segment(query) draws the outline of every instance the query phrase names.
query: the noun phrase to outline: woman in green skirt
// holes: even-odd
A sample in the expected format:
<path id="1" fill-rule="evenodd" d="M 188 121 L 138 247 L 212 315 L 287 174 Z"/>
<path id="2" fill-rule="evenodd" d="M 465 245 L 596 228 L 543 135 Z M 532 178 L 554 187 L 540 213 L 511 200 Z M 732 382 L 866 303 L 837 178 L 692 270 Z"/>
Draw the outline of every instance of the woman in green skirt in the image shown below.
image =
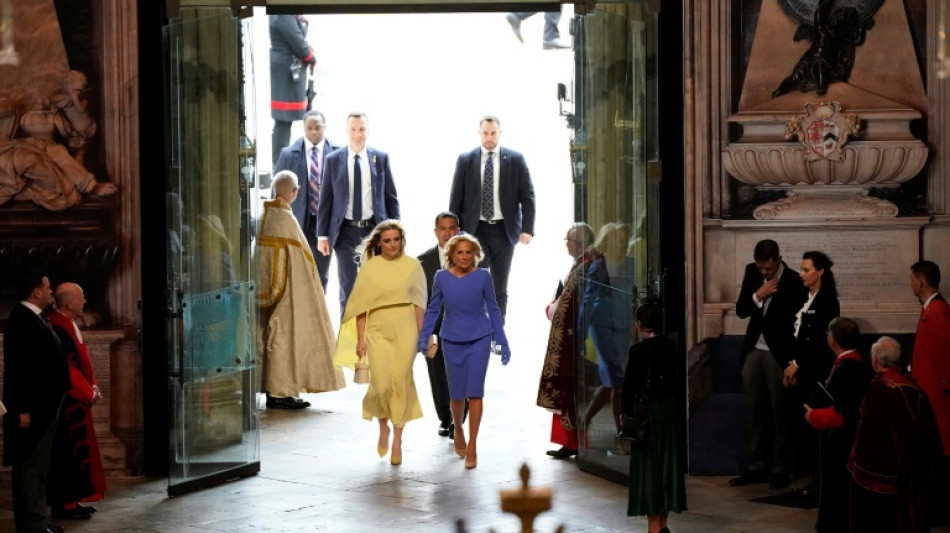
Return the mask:
<path id="1" fill-rule="evenodd" d="M 631 347 L 623 384 L 622 411 L 624 415 L 633 416 L 637 396 L 646 392 L 649 399 L 649 416 L 652 421 L 643 442 L 634 442 L 631 447 L 628 516 L 648 516 L 648 533 L 670 533 L 666 520 L 670 511 L 679 512 L 686 510 L 685 470 L 686 466 L 685 439 L 685 412 L 686 384 L 684 359 L 680 357 L 673 342 L 661 336 L 662 320 L 662 308 L 657 303 L 647 302 L 636 309 L 635 322 L 643 340 Z"/>

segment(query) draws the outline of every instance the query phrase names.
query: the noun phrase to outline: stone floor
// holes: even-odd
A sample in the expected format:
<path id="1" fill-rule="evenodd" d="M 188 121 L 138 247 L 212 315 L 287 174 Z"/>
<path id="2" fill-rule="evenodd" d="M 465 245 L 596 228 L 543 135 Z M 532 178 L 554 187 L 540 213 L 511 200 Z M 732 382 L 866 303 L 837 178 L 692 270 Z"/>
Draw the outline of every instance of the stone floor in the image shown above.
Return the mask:
<path id="1" fill-rule="evenodd" d="M 99 511 L 91 520 L 59 522 L 70 532 L 178 533 L 220 531 L 330 531 L 338 533 L 377 531 L 454 532 L 458 518 L 464 520 L 468 532 L 520 531 L 518 519 L 501 511 L 499 491 L 519 486 L 518 471 L 523 462 L 531 468 L 531 484 L 554 488 L 553 509 L 537 518 L 535 531 L 552 532 L 560 524 L 572 532 L 646 531 L 645 519 L 625 517 L 627 488 L 579 470 L 572 460 L 561 461 L 546 458 L 549 414 L 523 401 L 532 387 L 513 387 L 506 384 L 518 377 L 496 364 L 490 368 L 478 468 L 467 471 L 452 450 L 451 440 L 437 436 L 432 415 L 406 425 L 403 465 L 394 467 L 376 455 L 376 424 L 360 420 L 360 401 L 364 388 L 354 385 L 333 394 L 307 395 L 314 407 L 303 411 L 262 411 L 261 474 L 177 498 L 166 498 L 166 479 L 111 479 L 108 497 L 97 504 Z M 747 501 L 771 493 L 763 486 L 728 488 L 726 477 L 692 477 L 688 479 L 688 512 L 670 517 L 670 529 L 678 533 L 719 533 L 753 531 L 811 532 L 815 512 Z M 0 531 L 13 531 L 8 489 L 5 485 L 0 492 Z M 431 412 L 424 362 L 417 360 L 415 370 L 424 412 Z"/>

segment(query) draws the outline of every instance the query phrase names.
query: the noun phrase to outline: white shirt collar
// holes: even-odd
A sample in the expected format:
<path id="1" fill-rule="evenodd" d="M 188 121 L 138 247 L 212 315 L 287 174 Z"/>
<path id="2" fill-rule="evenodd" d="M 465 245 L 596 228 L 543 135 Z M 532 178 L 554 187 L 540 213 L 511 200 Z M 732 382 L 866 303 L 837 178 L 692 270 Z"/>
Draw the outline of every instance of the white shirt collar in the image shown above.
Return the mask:
<path id="1" fill-rule="evenodd" d="M 940 291 L 936 292 L 927 299 L 923 304 L 923 309 L 926 309 L 931 301 L 937 296 L 941 293 L 938 292 Z"/>
<path id="2" fill-rule="evenodd" d="M 855 353 L 858 351 L 854 349 L 848 349 L 850 350 L 846 350 L 839 354 L 835 359 L 840 358 L 850 353 Z"/>
<path id="3" fill-rule="evenodd" d="M 494 149 L 490 151 L 492 152 L 494 156 L 498 156 L 500 153 L 500 145 L 496 145 Z M 485 147 L 480 145 L 480 147 L 481 153 L 483 158 L 486 157 L 489 151 L 484 148 Z"/>
<path id="4" fill-rule="evenodd" d="M 42 309 L 31 303 L 27 301 L 21 301 L 20 303 L 27 307 L 28 308 L 36 314 L 39 315 L 42 313 Z"/>
<path id="5" fill-rule="evenodd" d="M 319 143 L 315 145 L 308 140 L 305 136 L 304 141 L 306 151 L 308 155 L 312 150 L 314 146 L 318 147 L 321 154 L 324 150 L 326 140 L 324 139 Z"/>

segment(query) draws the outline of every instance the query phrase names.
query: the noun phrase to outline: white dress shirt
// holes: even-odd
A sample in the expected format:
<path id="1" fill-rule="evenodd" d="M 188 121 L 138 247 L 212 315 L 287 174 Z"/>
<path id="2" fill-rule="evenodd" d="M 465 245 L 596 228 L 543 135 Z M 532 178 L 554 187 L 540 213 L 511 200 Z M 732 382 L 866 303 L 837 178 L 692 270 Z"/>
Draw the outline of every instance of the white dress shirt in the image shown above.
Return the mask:
<path id="1" fill-rule="evenodd" d="M 499 155 L 500 147 L 501 146 L 497 145 L 492 151 L 493 169 L 493 204 L 494 216 L 492 220 L 499 220 L 503 218 L 500 204 L 499 191 L 499 185 L 501 177 L 500 166 L 500 159 Z M 485 168 L 485 164 L 488 157 L 488 151 L 482 145 L 481 150 L 480 177 L 481 175 L 480 183 L 484 184 Z M 484 216 L 480 214 L 480 220 L 485 220 Z M 481 210 L 481 204 L 479 201 L 479 210 Z"/>
<path id="2" fill-rule="evenodd" d="M 372 178 L 370 168 L 370 162 L 365 148 L 357 154 L 347 148 L 348 156 L 347 162 L 348 176 L 348 197 L 352 199 L 354 187 L 353 188 L 354 163 L 356 154 L 360 156 L 361 181 L 362 203 L 362 220 L 373 217 L 373 211 Z M 353 221 L 353 204 L 351 200 L 348 204 L 344 217 Z"/>

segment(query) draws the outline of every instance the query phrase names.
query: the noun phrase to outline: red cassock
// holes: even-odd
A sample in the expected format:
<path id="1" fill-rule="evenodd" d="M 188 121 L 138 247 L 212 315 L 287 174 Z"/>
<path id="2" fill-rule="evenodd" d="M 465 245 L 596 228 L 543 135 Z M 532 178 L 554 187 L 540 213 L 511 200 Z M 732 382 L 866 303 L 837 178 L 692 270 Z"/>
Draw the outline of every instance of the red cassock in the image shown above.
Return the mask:
<path id="1" fill-rule="evenodd" d="M 47 497 L 51 505 L 61 505 L 79 502 L 97 501 L 102 498 L 107 487 L 92 414 L 91 403 L 94 396 L 93 387 L 96 383 L 87 346 L 79 340 L 72 319 L 55 310 L 49 317 L 51 324 L 59 337 L 69 365 L 71 386 L 61 408 L 60 418 L 51 459 L 47 490 Z"/>
<path id="2" fill-rule="evenodd" d="M 914 344 L 911 376 L 926 393 L 934 411 L 942 441 L 944 455 L 950 456 L 950 309 L 946 300 L 939 293 L 921 312 Z"/>

